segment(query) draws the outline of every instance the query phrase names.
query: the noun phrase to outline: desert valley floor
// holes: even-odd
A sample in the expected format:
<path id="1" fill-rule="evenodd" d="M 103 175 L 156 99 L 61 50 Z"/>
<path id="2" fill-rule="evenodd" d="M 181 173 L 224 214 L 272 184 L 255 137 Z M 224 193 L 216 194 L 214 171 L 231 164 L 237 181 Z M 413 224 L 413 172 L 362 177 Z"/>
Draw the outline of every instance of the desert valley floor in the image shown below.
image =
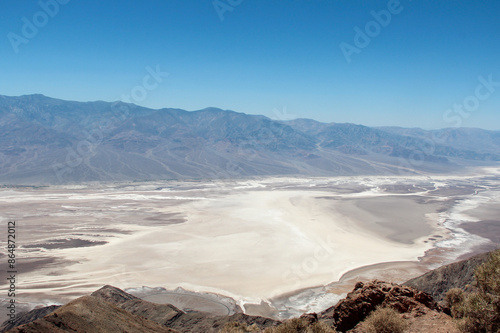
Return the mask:
<path id="1" fill-rule="evenodd" d="M 377 276 L 396 282 L 401 282 L 469 253 L 490 248 L 500 243 L 500 169 L 490 168 L 452 176 L 410 176 L 313 178 L 263 178 L 248 180 L 138 182 L 127 184 L 116 183 L 39 187 L 4 187 L 0 189 L 0 219 L 6 229 L 7 221 L 15 220 L 18 263 L 18 302 L 27 307 L 48 304 L 60 304 L 109 284 L 126 290 L 153 302 L 173 304 L 185 309 L 206 310 L 222 314 L 243 310 L 248 313 L 282 318 L 326 308 L 342 297 L 356 279 Z M 0 259 L 2 272 L 6 272 L 6 255 L 2 252 Z M 6 239 L 1 239 L 1 248 L 6 248 Z M 9 289 L 2 279 L 1 290 Z"/>

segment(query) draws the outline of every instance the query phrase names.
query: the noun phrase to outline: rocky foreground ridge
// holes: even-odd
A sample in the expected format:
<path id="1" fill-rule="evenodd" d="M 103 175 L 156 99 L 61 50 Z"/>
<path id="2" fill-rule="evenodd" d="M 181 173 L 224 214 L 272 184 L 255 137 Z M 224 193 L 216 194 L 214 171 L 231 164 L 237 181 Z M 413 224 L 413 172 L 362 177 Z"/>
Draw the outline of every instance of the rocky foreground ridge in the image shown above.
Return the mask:
<path id="1" fill-rule="evenodd" d="M 407 326 L 404 332 L 458 332 L 446 306 L 437 302 L 431 293 L 439 300 L 446 291 L 453 288 L 469 288 L 473 281 L 473 275 L 470 270 L 486 260 L 487 256 L 483 255 L 442 267 L 402 285 L 375 280 L 366 283 L 358 282 L 345 299 L 320 313 L 305 314 L 295 322 L 293 330 L 283 327 L 287 324 L 272 319 L 239 313 L 229 316 L 223 316 L 200 312 L 186 312 L 167 304 L 155 304 L 141 299 L 112 286 L 105 286 L 88 296 L 80 297 L 61 307 L 53 306 L 34 310 L 18 317 L 14 324 L 4 323 L 0 328 L 0 332 L 36 333 L 81 332 L 131 332 L 265 332 L 273 333 L 290 332 L 349 332 L 358 333 L 369 332 L 364 320 L 380 306 L 395 309 L 404 320 Z M 409 285 L 419 286 L 418 289 Z"/>

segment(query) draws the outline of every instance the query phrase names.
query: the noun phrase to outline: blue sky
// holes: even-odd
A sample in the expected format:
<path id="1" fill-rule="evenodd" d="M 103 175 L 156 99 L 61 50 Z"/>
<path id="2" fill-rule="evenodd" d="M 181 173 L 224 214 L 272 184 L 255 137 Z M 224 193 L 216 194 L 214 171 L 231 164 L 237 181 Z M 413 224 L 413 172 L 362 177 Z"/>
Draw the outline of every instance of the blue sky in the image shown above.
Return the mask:
<path id="1" fill-rule="evenodd" d="M 106 1 L 46 0 L 40 1 L 3 1 L 0 16 L 0 94 L 13 96 L 38 93 L 57 98 L 84 101 L 100 100 L 113 101 L 129 98 L 133 103 L 154 108 L 171 107 L 196 110 L 211 106 L 280 119 L 310 118 L 325 122 L 349 122 L 371 126 L 391 125 L 408 127 L 437 128 L 460 126 L 500 130 L 500 63 L 500 1 L 405 0 L 397 1 L 315 0 L 185 0 Z M 148 74 L 157 69 L 163 73 L 157 82 Z M 369 40 L 355 41 L 357 27 Z M 349 45 L 349 50 L 357 49 L 346 58 L 340 45 Z M 378 23 L 371 11 L 380 14 Z"/>

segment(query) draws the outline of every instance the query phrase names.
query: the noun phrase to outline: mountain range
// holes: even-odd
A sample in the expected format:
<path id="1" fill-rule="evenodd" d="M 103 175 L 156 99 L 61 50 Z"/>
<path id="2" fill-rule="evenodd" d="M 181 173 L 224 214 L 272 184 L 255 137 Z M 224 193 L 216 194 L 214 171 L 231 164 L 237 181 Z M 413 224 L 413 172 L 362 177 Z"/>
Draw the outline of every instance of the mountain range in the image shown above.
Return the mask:
<path id="1" fill-rule="evenodd" d="M 199 111 L 188 111 L 177 109 L 151 109 L 121 102 L 84 102 L 66 101 L 39 95 L 12 97 L 0 95 L 0 182 L 6 184 L 59 184 L 98 181 L 124 181 L 180 179 L 222 179 L 258 176 L 296 175 L 311 176 L 368 175 L 406 175 L 422 173 L 442 173 L 459 170 L 467 166 L 488 165 L 500 161 L 500 132 L 469 128 L 451 128 L 436 130 L 424 130 L 415 128 L 381 127 L 376 128 L 346 123 L 323 123 L 308 119 L 284 121 L 209 107 Z"/>

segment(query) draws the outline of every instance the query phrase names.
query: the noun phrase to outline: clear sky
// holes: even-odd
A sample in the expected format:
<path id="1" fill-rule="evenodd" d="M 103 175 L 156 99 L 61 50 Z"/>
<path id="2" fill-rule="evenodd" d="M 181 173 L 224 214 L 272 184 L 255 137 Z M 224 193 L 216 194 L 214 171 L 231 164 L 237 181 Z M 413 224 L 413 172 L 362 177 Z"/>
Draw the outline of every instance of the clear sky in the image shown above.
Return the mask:
<path id="1" fill-rule="evenodd" d="M 113 1 L 107 0 L 34 0 L 2 1 L 0 16 L 0 94 L 12 96 L 37 93 L 57 98 L 82 101 L 103 100 L 107 101 L 126 100 L 152 108 L 171 107 L 196 110 L 211 106 L 280 119 L 310 118 L 325 122 L 349 122 L 371 126 L 391 125 L 408 127 L 437 128 L 460 126 L 500 130 L 500 0 L 421 0 L 382 1 L 336 0 L 174 0 Z"/>

